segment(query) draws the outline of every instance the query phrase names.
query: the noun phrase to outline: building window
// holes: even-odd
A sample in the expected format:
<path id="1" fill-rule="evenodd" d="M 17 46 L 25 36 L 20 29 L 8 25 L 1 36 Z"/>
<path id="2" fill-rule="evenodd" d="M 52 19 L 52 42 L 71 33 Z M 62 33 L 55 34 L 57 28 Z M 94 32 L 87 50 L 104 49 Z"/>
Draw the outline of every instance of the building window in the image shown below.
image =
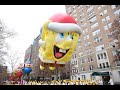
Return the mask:
<path id="1" fill-rule="evenodd" d="M 109 67 L 109 65 L 107 61 L 106 63 L 106 67 Z"/>
<path id="2" fill-rule="evenodd" d="M 120 71 L 118 71 L 119 77 L 120 79 Z"/>
<path id="3" fill-rule="evenodd" d="M 86 40 L 86 36 L 85 35 L 84 40 Z"/>
<path id="4" fill-rule="evenodd" d="M 111 5 L 112 10 L 113 9 L 117 7 L 115 5 Z"/>
<path id="5" fill-rule="evenodd" d="M 101 11 L 100 16 L 103 16 L 103 12 L 102 13 Z"/>
<path id="6" fill-rule="evenodd" d="M 77 47 L 80 49 L 83 47 L 79 46 Z"/>
<path id="7" fill-rule="evenodd" d="M 87 25 L 85 22 L 82 26 L 82 27 L 86 27 Z"/>
<path id="8" fill-rule="evenodd" d="M 88 62 L 90 62 L 89 56 L 88 58 Z"/>
<path id="9" fill-rule="evenodd" d="M 112 27 L 112 23 L 110 23 L 108 25 L 110 29 Z"/>
<path id="10" fill-rule="evenodd" d="M 106 19 L 108 22 L 110 20 L 110 16 L 107 16 Z"/>
<path id="11" fill-rule="evenodd" d="M 107 59 L 107 55 L 104 51 L 104 53 L 97 54 L 98 60 L 103 59 Z"/>
<path id="12" fill-rule="evenodd" d="M 80 52 L 79 55 L 80 57 L 83 56 L 83 52 Z"/>
<path id="13" fill-rule="evenodd" d="M 86 43 L 85 44 L 86 47 L 90 46 L 90 42 L 88 42 Z"/>
<path id="14" fill-rule="evenodd" d="M 86 53 L 87 54 L 90 52 L 87 50 Z"/>
<path id="15" fill-rule="evenodd" d="M 85 33 L 84 29 L 83 31 L 82 31 L 84 35 Z"/>
<path id="16" fill-rule="evenodd" d="M 74 61 L 74 65 L 76 65 L 76 61 Z"/>
<path id="17" fill-rule="evenodd" d="M 106 53 L 103 53 L 104 57 L 104 59 L 107 59 Z"/>
<path id="18" fill-rule="evenodd" d="M 105 63 L 102 63 L 103 67 L 104 69 L 105 67 Z"/>
<path id="19" fill-rule="evenodd" d="M 85 71 L 85 68 L 83 67 L 81 67 L 81 71 Z"/>
<path id="20" fill-rule="evenodd" d="M 98 60 L 100 60 L 100 56 L 101 55 L 97 54 Z"/>
<path id="21" fill-rule="evenodd" d="M 93 70 L 93 65 L 89 65 L 89 70 Z"/>
<path id="22" fill-rule="evenodd" d="M 86 34 L 88 32 L 87 28 L 86 30 L 85 28 Z"/>
<path id="23" fill-rule="evenodd" d="M 102 66 L 103 65 L 99 64 L 100 68 L 102 68 Z"/>
<path id="24" fill-rule="evenodd" d="M 101 59 L 103 59 L 103 54 L 101 52 L 100 57 L 101 55 Z"/>
<path id="25" fill-rule="evenodd" d="M 76 58 L 76 54 L 74 54 L 75 59 Z"/>
<path id="26" fill-rule="evenodd" d="M 102 37 L 95 37 L 94 40 L 95 43 L 102 41 Z"/>
<path id="27" fill-rule="evenodd" d="M 76 5 L 73 5 L 73 9 L 77 8 L 76 7 Z"/>
<path id="28" fill-rule="evenodd" d="M 71 11 L 71 7 L 68 7 L 68 12 L 70 15 Z"/>
<path id="29" fill-rule="evenodd" d="M 81 15 L 83 18 L 84 14 L 84 13 L 82 13 Z"/>
<path id="30" fill-rule="evenodd" d="M 117 9 L 114 13 L 115 17 L 116 16 L 120 15 L 120 8 L 118 11 Z"/>
<path id="31" fill-rule="evenodd" d="M 91 18 L 95 16 L 95 12 L 93 11 L 88 14 L 89 18 Z"/>
<path id="32" fill-rule="evenodd" d="M 114 56 L 116 56 L 117 52 L 116 54 L 116 50 L 112 50 L 113 57 Z"/>
<path id="33" fill-rule="evenodd" d="M 78 42 L 81 43 L 81 39 L 79 37 Z"/>
<path id="34" fill-rule="evenodd" d="M 104 49 L 104 44 L 102 45 L 100 45 L 96 47 L 96 52 L 100 51 Z"/>
<path id="35" fill-rule="evenodd" d="M 108 26 L 106 24 L 104 27 L 104 30 L 108 30 Z"/>
<path id="36" fill-rule="evenodd" d="M 83 11 L 83 9 L 82 7 L 79 11 L 79 13 Z"/>
<path id="37" fill-rule="evenodd" d="M 91 5 L 86 5 L 86 7 L 89 7 Z"/>
<path id="38" fill-rule="evenodd" d="M 102 22 L 103 23 L 105 23 L 105 19 L 103 17 Z"/>
<path id="39" fill-rule="evenodd" d="M 93 32 L 93 36 L 98 35 L 96 34 L 100 34 L 100 29 L 98 29 Z"/>
<path id="40" fill-rule="evenodd" d="M 79 19 L 75 18 L 75 22 L 76 21 Z"/>
<path id="41" fill-rule="evenodd" d="M 74 78 L 74 76 L 72 76 L 72 81 Z"/>
<path id="42" fill-rule="evenodd" d="M 96 16 L 94 16 L 94 17 L 90 19 L 90 23 L 91 23 L 97 20 Z"/>
<path id="43" fill-rule="evenodd" d="M 98 26 L 98 22 L 94 24 L 91 26 L 91 29 L 93 29 L 97 27 Z"/>
<path id="44" fill-rule="evenodd" d="M 99 11 L 101 8 L 101 6 L 99 6 L 98 9 Z"/>
<path id="45" fill-rule="evenodd" d="M 89 56 L 88 58 L 88 62 L 92 62 L 93 61 L 92 56 Z"/>
<path id="46" fill-rule="evenodd" d="M 84 75 L 82 75 L 82 80 L 86 80 L 86 76 Z"/>
<path id="47" fill-rule="evenodd" d="M 86 35 L 84 38 L 84 40 L 89 39 L 89 35 Z"/>
<path id="48" fill-rule="evenodd" d="M 77 66 L 77 62 L 76 60 L 76 64 Z"/>
<path id="49" fill-rule="evenodd" d="M 87 35 L 87 39 L 89 39 L 89 35 Z"/>
<path id="50" fill-rule="evenodd" d="M 82 8 L 83 5 L 79 5 L 78 8 L 78 9 Z"/>
<path id="51" fill-rule="evenodd" d="M 76 13 L 76 10 L 74 10 L 73 13 Z"/>
<path id="52" fill-rule="evenodd" d="M 74 14 L 74 17 L 78 16 L 76 15 L 78 14 Z"/>
<path id="53" fill-rule="evenodd" d="M 82 58 L 80 58 L 80 62 L 83 63 L 84 63 L 84 59 Z"/>
<path id="54" fill-rule="evenodd" d="M 88 11 L 86 12 L 90 12 L 93 8 L 93 6 L 92 6 L 86 10 Z"/>
<path id="55" fill-rule="evenodd" d="M 111 34 L 108 32 L 107 34 L 106 32 L 106 37 L 109 38 L 111 38 Z"/>
<path id="56" fill-rule="evenodd" d="M 90 54 L 91 52 L 92 54 L 92 49 L 88 49 Z"/>
<path id="57" fill-rule="evenodd" d="M 103 7 L 105 7 L 105 5 L 100 5 Z"/>
<path id="58" fill-rule="evenodd" d="M 109 43 L 110 48 L 111 47 L 115 47 L 115 45 L 113 41 L 112 41 L 110 42 Z"/>
<path id="59" fill-rule="evenodd" d="M 104 14 L 107 14 L 107 10 L 104 10 Z"/>

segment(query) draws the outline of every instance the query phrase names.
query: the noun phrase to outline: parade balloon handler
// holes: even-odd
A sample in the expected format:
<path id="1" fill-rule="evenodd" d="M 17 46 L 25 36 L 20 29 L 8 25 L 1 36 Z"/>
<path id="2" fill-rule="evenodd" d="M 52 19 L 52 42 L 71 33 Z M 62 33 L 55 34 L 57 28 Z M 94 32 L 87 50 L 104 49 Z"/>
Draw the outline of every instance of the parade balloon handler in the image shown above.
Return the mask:
<path id="1" fill-rule="evenodd" d="M 41 29 L 41 39 L 39 41 L 40 48 L 39 49 L 39 58 L 41 62 L 40 63 L 40 69 L 43 70 L 44 70 L 45 67 L 49 67 L 50 70 L 54 70 L 56 67 L 57 66 L 63 67 L 66 63 L 67 62 L 69 61 L 73 53 L 76 48 L 79 37 L 81 35 L 82 31 L 78 24 L 77 23 L 74 18 L 67 14 L 59 13 L 56 14 L 51 17 L 46 21 Z"/>

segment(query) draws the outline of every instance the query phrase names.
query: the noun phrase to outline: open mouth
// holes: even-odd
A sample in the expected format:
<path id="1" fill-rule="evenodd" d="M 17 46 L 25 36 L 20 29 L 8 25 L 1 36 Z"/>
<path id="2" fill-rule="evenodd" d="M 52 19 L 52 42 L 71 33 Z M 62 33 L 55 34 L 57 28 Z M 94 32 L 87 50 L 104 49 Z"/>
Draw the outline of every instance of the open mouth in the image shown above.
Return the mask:
<path id="1" fill-rule="evenodd" d="M 59 59 L 63 57 L 68 51 L 70 49 L 65 50 L 58 48 L 60 47 L 54 46 L 54 54 L 55 58 Z"/>

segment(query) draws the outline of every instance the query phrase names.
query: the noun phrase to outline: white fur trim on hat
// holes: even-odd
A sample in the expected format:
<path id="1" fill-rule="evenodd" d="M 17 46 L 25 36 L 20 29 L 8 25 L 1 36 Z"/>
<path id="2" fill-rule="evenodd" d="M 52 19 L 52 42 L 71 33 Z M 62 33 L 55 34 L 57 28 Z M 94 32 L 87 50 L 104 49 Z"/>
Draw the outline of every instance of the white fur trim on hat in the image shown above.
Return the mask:
<path id="1" fill-rule="evenodd" d="M 58 33 L 69 32 L 73 32 L 74 31 L 80 34 L 82 33 L 82 31 L 80 27 L 76 24 L 72 23 L 60 23 L 54 22 L 50 22 L 48 25 L 48 29 L 49 29 Z"/>

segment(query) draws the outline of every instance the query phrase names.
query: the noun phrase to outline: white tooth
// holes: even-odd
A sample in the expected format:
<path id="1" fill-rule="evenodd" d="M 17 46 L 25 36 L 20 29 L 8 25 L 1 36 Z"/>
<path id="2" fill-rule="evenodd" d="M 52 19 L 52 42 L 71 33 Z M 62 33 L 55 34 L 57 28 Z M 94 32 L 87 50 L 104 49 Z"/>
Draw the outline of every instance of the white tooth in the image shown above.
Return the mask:
<path id="1" fill-rule="evenodd" d="M 66 50 L 63 50 L 63 53 L 66 53 Z"/>
<path id="2" fill-rule="evenodd" d="M 66 50 L 60 49 L 59 48 L 59 52 L 66 53 Z"/>
<path id="3" fill-rule="evenodd" d="M 61 49 L 59 49 L 59 52 L 63 52 L 63 50 Z"/>

